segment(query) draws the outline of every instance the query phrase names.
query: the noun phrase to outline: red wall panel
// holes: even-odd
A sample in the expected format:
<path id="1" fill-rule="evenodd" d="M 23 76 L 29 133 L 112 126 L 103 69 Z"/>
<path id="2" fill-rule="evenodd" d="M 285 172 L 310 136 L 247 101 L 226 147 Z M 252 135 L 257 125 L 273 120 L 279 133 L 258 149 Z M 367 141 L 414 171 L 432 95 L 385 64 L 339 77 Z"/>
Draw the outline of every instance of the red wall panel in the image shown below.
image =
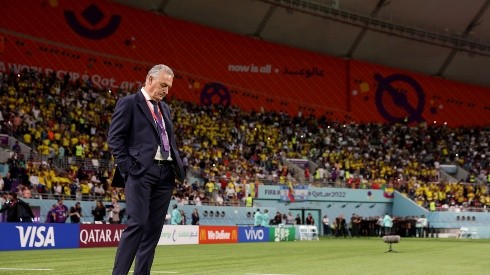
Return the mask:
<path id="1" fill-rule="evenodd" d="M 371 121 L 399 121 L 406 118 L 412 122 L 426 121 L 430 123 L 446 123 L 450 126 L 477 125 L 490 125 L 490 89 L 417 74 L 391 68 L 355 61 L 351 61 L 350 93 L 352 114 L 357 120 L 366 122 Z"/>
<path id="2" fill-rule="evenodd" d="M 454 126 L 490 124 L 490 89 L 457 83 L 361 62 L 345 60 L 278 45 L 123 6 L 107 1 L 81 0 L 62 0 L 56 1 L 26 0 L 22 1 L 4 1 L 0 14 L 0 35 L 4 37 L 0 53 L 0 72 L 16 69 L 23 65 L 45 71 L 46 69 L 67 71 L 75 78 L 89 79 L 97 86 L 116 88 L 138 87 L 144 79 L 148 68 L 157 63 L 164 63 L 176 70 L 177 76 L 171 96 L 198 103 L 210 103 L 233 104 L 247 110 L 270 110 L 287 112 L 295 116 L 300 111 L 305 114 L 313 113 L 318 116 L 326 114 L 328 118 L 342 121 L 379 122 L 395 121 L 407 117 L 412 120 L 445 121 Z M 386 85 L 378 89 L 380 84 Z"/>

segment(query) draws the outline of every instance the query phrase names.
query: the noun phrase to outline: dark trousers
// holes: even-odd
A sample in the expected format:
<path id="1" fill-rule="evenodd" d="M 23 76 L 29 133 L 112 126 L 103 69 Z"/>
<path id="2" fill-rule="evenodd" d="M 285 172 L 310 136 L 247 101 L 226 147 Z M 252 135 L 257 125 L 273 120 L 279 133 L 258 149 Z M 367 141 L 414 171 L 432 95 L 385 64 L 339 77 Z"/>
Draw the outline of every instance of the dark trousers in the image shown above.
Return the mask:
<path id="1" fill-rule="evenodd" d="M 172 169 L 170 165 L 161 165 L 153 164 L 143 176 L 139 178 L 134 178 L 130 174 L 126 182 L 125 189 L 127 221 L 127 228 L 123 231 L 119 245 L 116 253 L 113 271 L 112 275 L 127 275 L 135 258 L 134 275 L 149 275 L 151 267 L 153 262 L 156 246 L 159 240 L 174 187 L 175 178 Z"/>
<path id="2" fill-rule="evenodd" d="M 351 236 L 354 237 L 359 235 L 359 225 L 352 225 L 350 232 L 351 230 Z"/>
<path id="3" fill-rule="evenodd" d="M 326 224 L 323 224 L 323 235 L 327 236 L 328 234 L 328 236 L 331 235 L 330 228 L 330 226 Z"/>
<path id="4" fill-rule="evenodd" d="M 384 230 L 384 235 L 391 235 L 392 231 L 392 228 L 390 227 L 386 227 L 385 225 Z"/>
<path id="5" fill-rule="evenodd" d="M 339 237 L 341 235 L 344 237 L 348 236 L 348 234 L 349 234 L 347 229 L 344 225 L 344 227 L 340 226 L 342 227 L 337 227 L 335 231 L 335 237 Z"/>

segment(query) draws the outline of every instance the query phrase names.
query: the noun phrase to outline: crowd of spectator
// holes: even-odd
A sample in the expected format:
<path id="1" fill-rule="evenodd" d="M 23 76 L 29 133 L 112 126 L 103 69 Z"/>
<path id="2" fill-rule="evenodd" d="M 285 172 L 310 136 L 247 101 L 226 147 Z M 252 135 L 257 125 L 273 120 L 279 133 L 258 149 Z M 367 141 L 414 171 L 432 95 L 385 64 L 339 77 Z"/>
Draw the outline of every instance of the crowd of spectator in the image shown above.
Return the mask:
<path id="1" fill-rule="evenodd" d="M 203 105 L 177 100 L 171 96 L 167 100 L 173 111 L 175 129 L 185 168 L 199 178 L 199 182 L 179 184 L 174 196 L 180 203 L 196 204 L 209 203 L 219 205 L 241 204 L 246 196 L 254 193 L 257 183 L 298 185 L 300 176 L 286 165 L 284 158 L 307 159 L 319 165 L 315 171 L 309 171 L 309 166 L 304 168 L 305 183 L 354 188 L 366 188 L 399 190 L 424 207 L 435 201 L 436 207 L 447 208 L 464 205 L 478 207 L 490 204 L 487 186 L 478 182 L 490 183 L 489 167 L 490 159 L 490 129 L 478 127 L 466 128 L 452 128 L 445 125 L 422 123 L 414 125 L 369 123 L 365 124 L 332 121 L 325 117 L 301 114 L 294 116 L 288 114 L 264 111 L 246 112 L 234 106 Z M 13 154 L 9 161 L 10 177 L 19 181 L 16 190 L 24 197 L 47 193 L 68 198 L 81 195 L 85 198 L 110 200 L 114 197 L 124 200 L 124 190 L 110 188 L 111 168 L 106 166 L 96 170 L 87 170 L 75 161 L 62 170 L 55 164 L 69 156 L 78 160 L 86 158 L 109 161 L 111 157 L 106 138 L 110 118 L 117 99 L 131 92 L 103 90 L 93 87 L 89 81 L 70 81 L 68 76 L 62 79 L 26 70 L 18 74 L 8 73 L 0 74 L 0 121 L 1 131 L 17 138 L 32 149 L 28 155 L 23 154 L 20 146 L 12 147 Z M 442 182 L 439 176 L 440 164 L 458 164 L 471 173 L 468 178 L 455 182 Z"/>

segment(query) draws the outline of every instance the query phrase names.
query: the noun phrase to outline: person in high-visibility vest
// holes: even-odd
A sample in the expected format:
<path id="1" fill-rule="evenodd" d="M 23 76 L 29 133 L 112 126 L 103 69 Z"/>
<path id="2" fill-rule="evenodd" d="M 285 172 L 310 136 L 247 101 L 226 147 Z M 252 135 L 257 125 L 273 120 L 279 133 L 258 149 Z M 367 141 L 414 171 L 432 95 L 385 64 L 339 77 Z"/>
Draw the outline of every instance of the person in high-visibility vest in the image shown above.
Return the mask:
<path id="1" fill-rule="evenodd" d="M 84 153 L 84 149 L 82 145 L 80 144 L 79 143 L 76 147 L 76 154 L 75 152 L 76 157 L 83 157 Z"/>
<path id="2" fill-rule="evenodd" d="M 320 180 L 320 175 L 321 177 L 320 170 L 318 169 L 315 170 L 315 175 L 314 176 L 315 180 Z"/>
<path id="3" fill-rule="evenodd" d="M 431 212 L 435 212 L 436 210 L 436 205 L 435 201 L 431 201 L 429 205 L 429 209 Z"/>
<path id="4" fill-rule="evenodd" d="M 251 195 L 250 193 L 246 199 L 246 207 L 252 207 L 253 205 L 253 199 Z"/>

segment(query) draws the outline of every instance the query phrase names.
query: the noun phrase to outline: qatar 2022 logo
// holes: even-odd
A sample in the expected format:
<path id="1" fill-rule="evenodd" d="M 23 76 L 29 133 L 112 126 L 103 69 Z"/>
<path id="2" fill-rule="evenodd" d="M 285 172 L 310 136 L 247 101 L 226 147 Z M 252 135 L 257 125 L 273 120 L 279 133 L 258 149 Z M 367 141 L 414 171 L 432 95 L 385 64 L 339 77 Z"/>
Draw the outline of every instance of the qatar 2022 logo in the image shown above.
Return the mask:
<path id="1" fill-rule="evenodd" d="M 71 10 L 64 10 L 64 16 L 66 21 L 71 29 L 78 34 L 83 37 L 88 39 L 97 40 L 103 39 L 108 37 L 115 33 L 119 26 L 121 22 L 121 15 L 110 15 L 109 19 L 105 18 L 107 17 L 100 8 L 95 5 L 96 4 L 92 4 L 87 7 L 78 15 L 75 11 Z"/>
<path id="2" fill-rule="evenodd" d="M 384 77 L 380 73 L 375 73 L 374 78 L 377 83 L 376 98 L 376 105 L 379 112 L 388 122 L 398 122 L 405 119 L 409 122 L 421 122 L 425 121 L 423 114 L 425 106 L 425 94 L 421 85 L 413 78 L 407 75 L 399 74 L 394 74 Z"/>
<path id="3" fill-rule="evenodd" d="M 221 105 L 225 107 L 230 106 L 231 102 L 231 94 L 227 87 L 219 83 L 212 82 L 214 83 L 209 83 L 205 85 L 201 92 L 200 100 L 201 104 L 206 105 Z"/>

